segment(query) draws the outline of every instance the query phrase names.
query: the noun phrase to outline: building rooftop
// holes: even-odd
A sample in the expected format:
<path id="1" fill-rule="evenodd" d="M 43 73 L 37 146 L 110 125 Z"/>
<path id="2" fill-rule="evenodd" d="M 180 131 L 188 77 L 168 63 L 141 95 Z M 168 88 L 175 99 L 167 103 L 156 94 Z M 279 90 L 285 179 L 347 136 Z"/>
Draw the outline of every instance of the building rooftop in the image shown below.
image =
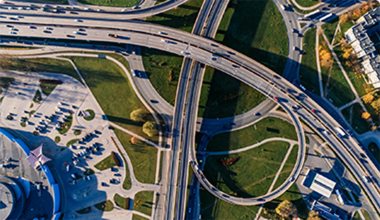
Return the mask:
<path id="1" fill-rule="evenodd" d="M 303 182 L 303 185 L 324 196 L 328 198 L 330 197 L 333 191 L 336 184 L 335 182 L 319 174 L 314 171 L 309 169 L 307 173 Z"/>

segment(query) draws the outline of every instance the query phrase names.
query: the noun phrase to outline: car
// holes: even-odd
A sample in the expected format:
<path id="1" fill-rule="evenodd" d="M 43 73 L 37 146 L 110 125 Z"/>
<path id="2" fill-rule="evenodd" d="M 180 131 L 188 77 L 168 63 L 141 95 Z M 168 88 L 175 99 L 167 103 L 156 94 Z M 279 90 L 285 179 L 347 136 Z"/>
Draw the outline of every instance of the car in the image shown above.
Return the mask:
<path id="1" fill-rule="evenodd" d="M 131 8 L 133 9 L 137 9 L 138 6 L 137 5 L 133 7 Z"/>
<path id="2" fill-rule="evenodd" d="M 88 179 L 86 180 L 91 180 L 90 176 L 85 177 Z"/>
<path id="3" fill-rule="evenodd" d="M 6 27 L 9 27 L 10 28 L 14 26 L 10 25 L 6 25 Z"/>
<path id="4" fill-rule="evenodd" d="M 121 12 L 126 12 L 126 9 L 122 9 Z"/>
<path id="5" fill-rule="evenodd" d="M 182 54 L 186 55 L 190 55 L 190 53 L 189 52 L 181 51 Z"/>
<path id="6" fill-rule="evenodd" d="M 324 130 L 323 133 L 327 135 L 331 135 L 330 134 L 327 130 Z"/>
<path id="7" fill-rule="evenodd" d="M 257 112 L 256 111 L 255 116 L 261 116 L 261 113 Z"/>
<path id="8" fill-rule="evenodd" d="M 91 9 L 87 8 L 84 8 L 84 10 L 89 11 Z"/>
<path id="9" fill-rule="evenodd" d="M 362 176 L 362 177 L 366 183 L 370 183 L 370 179 L 366 176 Z"/>
<path id="10" fill-rule="evenodd" d="M 78 19 L 73 20 L 76 22 L 82 22 L 82 20 Z"/>
<path id="11" fill-rule="evenodd" d="M 99 12 L 103 11 L 99 8 L 99 9 L 96 10 Z"/>
<path id="12" fill-rule="evenodd" d="M 293 177 L 292 176 L 289 180 L 289 182 L 293 182 L 295 178 Z"/>
<path id="13" fill-rule="evenodd" d="M 54 29 L 50 27 L 46 27 L 43 29 L 48 30 L 52 30 Z"/>
<path id="14" fill-rule="evenodd" d="M 136 73 L 134 69 L 131 70 L 132 72 L 133 77 L 136 77 Z"/>
<path id="15" fill-rule="evenodd" d="M 76 177 L 78 176 L 74 173 L 70 175 L 72 176 L 71 177 L 74 179 L 78 178 Z"/>
<path id="16" fill-rule="evenodd" d="M 313 109 L 310 110 L 314 113 L 317 112 Z"/>
<path id="17" fill-rule="evenodd" d="M 11 31 L 8 33 L 13 34 L 18 34 L 15 32 Z"/>
<path id="18" fill-rule="evenodd" d="M 73 34 L 81 34 L 77 31 L 73 31 Z"/>
<path id="19" fill-rule="evenodd" d="M 295 110 L 301 109 L 300 108 L 300 106 L 299 105 L 295 105 L 291 107 Z"/>
<path id="20" fill-rule="evenodd" d="M 360 155 L 362 158 L 366 158 L 365 154 L 364 153 L 360 153 Z"/>
<path id="21" fill-rule="evenodd" d="M 279 101 L 277 97 L 275 97 L 273 98 L 277 101 Z"/>
<path id="22" fill-rule="evenodd" d="M 36 27 L 34 26 L 29 26 L 30 29 L 36 29 Z"/>
<path id="23" fill-rule="evenodd" d="M 263 202 L 261 201 L 266 201 L 262 198 L 259 198 L 258 201 Z"/>
<path id="24" fill-rule="evenodd" d="M 106 183 L 102 182 L 101 185 L 102 186 L 107 186 Z"/>
<path id="25" fill-rule="evenodd" d="M 222 194 L 222 196 L 229 198 L 230 196 L 226 194 Z"/>
<path id="26" fill-rule="evenodd" d="M 66 167 L 66 171 L 69 172 L 70 169 L 70 165 L 67 165 Z"/>

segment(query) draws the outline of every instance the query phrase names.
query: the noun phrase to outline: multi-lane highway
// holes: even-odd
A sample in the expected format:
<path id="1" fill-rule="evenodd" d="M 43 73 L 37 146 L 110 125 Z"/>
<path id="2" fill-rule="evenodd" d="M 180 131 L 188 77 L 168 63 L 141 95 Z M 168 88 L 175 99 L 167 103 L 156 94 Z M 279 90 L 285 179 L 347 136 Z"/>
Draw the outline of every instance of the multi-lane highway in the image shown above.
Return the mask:
<path id="1" fill-rule="evenodd" d="M 300 117 L 307 122 L 317 131 L 321 129 L 329 130 L 331 135 L 320 132 L 321 136 L 326 140 L 356 178 L 377 210 L 380 210 L 379 181 L 379 173 L 372 161 L 362 164 L 360 160 L 360 154 L 364 152 L 352 137 L 340 139 L 334 133 L 334 127 L 340 126 L 327 112 L 295 86 L 280 77 L 267 68 L 245 56 L 224 46 L 200 37 L 169 28 L 135 21 L 114 22 L 110 23 L 99 21 L 94 22 L 86 20 L 80 23 L 86 30 L 84 34 L 75 35 L 75 39 L 95 41 L 130 43 L 168 51 L 182 55 L 186 52 L 188 57 L 221 70 L 257 89 L 272 98 L 277 97 L 279 102 L 292 118 L 299 131 L 303 131 L 297 118 Z M 12 21 L 18 23 L 22 22 L 46 24 L 60 24 L 60 27 L 55 26 L 50 34 L 44 33 L 41 26 L 31 30 L 28 25 L 13 24 L 18 30 L 16 35 L 23 36 L 68 39 L 73 39 L 67 36 L 72 34 L 77 28 L 65 27 L 61 25 L 73 25 L 72 19 L 56 19 L 46 20 L 42 17 L 34 16 L 26 17 Z M 226 201 L 244 205 L 259 204 L 274 198 L 273 195 L 260 198 L 243 199 L 230 196 L 226 197 L 223 193 L 213 189 L 201 172 L 196 171 L 197 176 L 206 189 L 216 196 Z M 6 36 L 13 36 L 8 31 L 5 26 L 9 21 L 7 16 L 1 18 L 0 33 Z M 303 108 L 294 113 L 290 109 L 293 104 L 300 104 Z M 286 181 L 281 187 L 273 192 L 275 196 L 289 185 Z M 85 27 L 100 27 L 117 28 L 114 30 L 90 29 Z M 118 39 L 107 37 L 110 32 L 123 36 Z M 197 164 L 194 151 L 190 155 L 195 167 Z M 362 177 L 369 175 L 372 182 L 365 182 Z M 213 53 L 218 55 L 218 62 L 212 62 Z M 270 94 L 265 89 L 270 83 L 273 87 Z M 163 38 L 173 41 L 170 45 L 160 40 Z M 299 135 L 299 139 L 302 143 L 303 137 Z M 164 31 L 167 35 L 157 34 Z M 301 151 L 299 157 L 303 155 Z"/>

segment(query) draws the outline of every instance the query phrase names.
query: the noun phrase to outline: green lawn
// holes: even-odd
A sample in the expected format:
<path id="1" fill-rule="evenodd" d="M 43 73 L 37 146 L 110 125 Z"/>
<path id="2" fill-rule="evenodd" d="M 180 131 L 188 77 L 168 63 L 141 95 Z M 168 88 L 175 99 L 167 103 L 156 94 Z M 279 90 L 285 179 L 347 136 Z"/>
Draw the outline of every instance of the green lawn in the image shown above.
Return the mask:
<path id="1" fill-rule="evenodd" d="M 359 103 L 355 103 L 353 106 L 353 112 L 352 123 L 351 125 L 354 130 L 360 134 L 371 130 L 371 126 L 370 124 L 366 122 L 366 120 L 361 117 L 362 113 L 362 109 L 360 104 Z"/>
<path id="2" fill-rule="evenodd" d="M 54 89 L 57 85 L 58 84 L 50 84 L 42 83 L 40 84 L 41 90 L 46 96 L 50 95 L 50 94 Z"/>
<path id="3" fill-rule="evenodd" d="M 65 74 L 71 76 L 81 82 L 81 81 L 78 75 L 71 64 L 67 61 L 60 60 L 48 58 L 40 58 L 24 59 L 20 59 L 10 58 L 10 64 L 6 66 L 2 65 L 1 67 L 4 69 L 15 70 L 30 72 L 39 72 L 60 73 Z"/>
<path id="4" fill-rule="evenodd" d="M 362 220 L 362 219 L 359 214 L 358 211 L 355 211 L 355 213 L 351 220 Z"/>
<path id="5" fill-rule="evenodd" d="M 101 171 L 103 171 L 112 167 L 116 166 L 116 164 L 112 156 L 113 155 L 110 155 L 108 156 L 101 161 L 94 165 L 94 167 Z"/>
<path id="6" fill-rule="evenodd" d="M 372 142 L 372 144 L 371 142 L 368 146 L 368 149 L 374 157 L 379 164 L 380 164 L 380 152 L 379 148 L 376 144 Z"/>
<path id="7" fill-rule="evenodd" d="M 85 120 L 90 121 L 94 119 L 95 115 L 94 111 L 90 109 L 86 109 L 88 110 L 84 110 L 90 114 L 90 116 L 86 117 L 84 117 Z"/>
<path id="8" fill-rule="evenodd" d="M 119 66 L 108 60 L 98 58 L 72 57 L 71 58 L 76 65 L 81 74 L 108 118 L 112 122 L 143 137 L 156 142 L 158 141 L 158 136 L 150 137 L 143 132 L 142 129 L 143 122 L 137 122 L 130 119 L 130 113 L 137 109 L 143 109 L 146 113 L 148 111 L 135 94 L 126 75 Z M 146 117 L 150 120 L 153 118 L 148 112 Z"/>
<path id="9" fill-rule="evenodd" d="M 77 143 L 79 140 L 80 139 L 73 139 L 71 140 L 66 143 L 66 147 L 68 147 L 73 144 Z M 58 135 L 57 137 L 59 137 Z"/>
<path id="10" fill-rule="evenodd" d="M 178 82 L 182 66 L 183 58 L 174 54 L 158 50 L 150 49 L 143 47 L 141 49 L 142 57 L 144 68 L 149 79 L 153 86 L 160 95 L 170 104 L 174 106 L 177 87 Z M 172 81 L 169 81 L 169 71 L 172 75 Z"/>
<path id="11" fill-rule="evenodd" d="M 34 102 L 38 103 L 42 100 L 42 96 L 40 90 L 38 89 L 37 88 L 36 93 L 33 99 Z"/>
<path id="12" fill-rule="evenodd" d="M 262 0 L 260 1 L 230 1 L 219 26 L 215 39 L 223 44 L 236 50 L 267 66 L 279 74 L 282 74 L 287 60 L 288 50 L 288 41 L 286 28 L 279 10 L 271 0 Z"/>
<path id="13" fill-rule="evenodd" d="M 67 118 L 65 121 L 64 119 L 64 123 L 66 126 L 62 128 L 59 128 L 58 131 L 60 134 L 64 134 L 68 132 L 70 130 L 73 120 L 72 114 L 70 114 Z"/>
<path id="14" fill-rule="evenodd" d="M 205 73 L 203 80 L 199 104 L 198 117 L 213 118 L 218 118 L 229 117 L 243 113 L 253 108 L 263 101 L 266 97 L 262 93 L 240 81 L 222 72 L 211 67 L 207 67 Z"/>
<path id="15" fill-rule="evenodd" d="M 115 194 L 114 197 L 114 201 L 116 205 L 123 209 L 128 210 L 130 201 L 130 199 L 128 198 L 123 197 L 118 194 Z"/>
<path id="16" fill-rule="evenodd" d="M 275 209 L 279 203 L 284 200 L 288 200 L 292 202 L 297 208 L 298 212 L 298 217 L 303 218 L 301 219 L 306 219 L 308 215 L 308 210 L 306 205 L 302 198 L 302 196 L 297 187 L 294 183 L 286 192 L 276 199 L 269 202 L 264 205 L 264 210 L 260 215 L 266 218 L 279 219 L 279 215 L 275 214 Z M 275 184 L 273 189 L 277 188 L 284 183 L 289 176 L 293 168 L 297 158 L 298 152 L 298 145 L 295 145 L 292 150 Z"/>
<path id="17" fill-rule="evenodd" d="M 379 115 L 375 109 L 369 104 L 367 104 L 363 102 L 363 105 L 364 103 L 366 109 L 371 115 L 371 117 L 373 121 L 376 125 L 380 125 L 380 119 Z"/>
<path id="18" fill-rule="evenodd" d="M 92 5 L 107 6 L 124 7 L 129 7 L 137 5 L 140 1 L 141 0 L 78 0 L 78 2 L 87 5 Z"/>
<path id="19" fill-rule="evenodd" d="M 339 22 L 339 17 L 336 17 L 336 18 L 322 25 L 322 29 L 323 29 L 326 36 L 329 41 L 329 43 L 332 43 L 332 39 L 334 35 L 336 29 Z"/>
<path id="20" fill-rule="evenodd" d="M 143 213 L 150 216 L 152 211 L 153 197 L 153 193 L 155 192 L 149 191 L 141 191 L 136 194 L 134 200 L 134 205 L 133 210 Z"/>
<path id="21" fill-rule="evenodd" d="M 55 143 L 59 143 L 61 139 L 59 136 L 56 136 L 54 140 L 55 140 Z"/>
<path id="22" fill-rule="evenodd" d="M 155 183 L 156 162 L 157 160 L 157 149 L 154 147 L 149 145 L 144 142 L 140 141 L 136 144 L 132 144 L 130 140 L 131 140 L 132 136 L 117 129 L 113 130 L 126 151 L 131 161 L 134 170 L 134 174 L 137 180 L 143 183 L 151 183 L 151 184 Z"/>
<path id="23" fill-rule="evenodd" d="M 9 86 L 11 82 L 15 81 L 16 80 L 12 77 L 0 77 L 0 86 L 4 88 L 5 89 L 7 89 Z M 5 69 L 3 65 L 0 65 L 1 68 Z"/>
<path id="24" fill-rule="evenodd" d="M 140 216 L 141 215 L 133 214 L 132 219 L 133 220 L 149 220 L 145 218 Z"/>
<path id="25" fill-rule="evenodd" d="M 290 145 L 287 142 L 273 141 L 261 145 L 253 149 L 238 153 L 226 155 L 209 156 L 206 161 L 206 164 L 204 169 L 204 173 L 210 183 L 220 190 L 228 194 L 240 197 L 257 197 L 266 194 L 273 180 L 275 175 L 278 171 L 285 155 L 288 150 Z M 227 166 L 222 165 L 218 160 L 225 159 L 230 159 L 236 157 L 240 157 L 233 165 Z"/>
<path id="26" fill-rule="evenodd" d="M 211 194 L 206 190 L 200 190 L 200 202 L 201 200 L 200 209 L 200 214 L 202 217 L 202 219 L 211 219 L 230 220 L 235 219 L 233 220 L 238 220 L 255 219 L 257 213 L 260 206 L 244 206 L 236 205 L 229 203 L 217 198 Z"/>
<path id="27" fill-rule="evenodd" d="M 341 24 L 340 25 L 341 30 L 343 35 L 344 35 L 347 30 L 353 26 L 353 22 L 352 21 L 348 21 L 348 22 Z"/>
<path id="28" fill-rule="evenodd" d="M 173 9 L 160 14 L 149 17 L 145 20 L 151 23 L 157 24 L 182 30 L 187 32 L 191 32 L 195 23 L 199 11 L 203 3 L 203 0 L 190 0 L 185 3 Z"/>
<path id="29" fill-rule="evenodd" d="M 313 28 L 307 31 L 304 36 L 303 41 L 304 44 L 303 49 L 305 53 L 302 57 L 302 60 L 299 73 L 300 77 L 301 83 L 306 89 L 320 96 L 319 79 L 317 67 L 315 50 L 316 34 L 316 30 L 317 29 Z"/>
<path id="30" fill-rule="evenodd" d="M 212 138 L 209 142 L 207 147 L 207 151 L 226 151 L 243 148 L 272 137 L 282 137 L 294 140 L 297 140 L 297 135 L 294 126 L 288 122 L 278 118 L 268 117 L 261 120 L 255 124 L 242 129 L 230 132 L 221 133 L 214 136 Z"/>
<path id="31" fill-rule="evenodd" d="M 81 130 L 74 130 L 74 135 L 80 135 L 81 134 Z"/>
<path id="32" fill-rule="evenodd" d="M 361 211 L 363 215 L 366 220 L 371 220 L 371 219 L 367 211 L 363 209 L 359 210 Z"/>
<path id="33" fill-rule="evenodd" d="M 368 93 L 366 90 L 373 90 L 373 86 L 371 85 L 367 85 L 365 81 L 362 76 L 363 75 L 356 75 L 352 68 L 346 65 L 346 61 L 342 56 L 344 52 L 342 50 L 340 46 L 336 47 L 335 46 L 334 50 L 338 57 L 343 67 L 346 72 L 359 96 L 361 97 Z"/>
<path id="34" fill-rule="evenodd" d="M 0 46 L 0 49 L 5 50 L 24 50 L 35 49 L 39 49 L 39 47 L 31 47 L 15 46 L 2 46 L 4 45 Z"/>
<path id="35" fill-rule="evenodd" d="M 106 200 L 108 201 L 104 201 L 100 203 L 94 205 L 98 210 L 103 211 L 112 211 L 114 207 L 114 206 L 111 200 Z"/>
<path id="36" fill-rule="evenodd" d="M 353 100 L 354 100 L 355 97 L 349 85 L 339 67 L 337 63 L 334 61 L 331 71 L 330 77 L 328 83 L 328 91 L 327 96 L 325 92 L 326 97 L 332 100 L 333 100 L 333 104 L 337 107 L 343 106 L 343 105 L 348 103 Z M 322 68 L 322 73 L 327 76 L 329 71 L 325 69 L 327 68 Z"/>
<path id="37" fill-rule="evenodd" d="M 296 0 L 296 1 L 300 6 L 305 7 L 309 7 L 315 5 L 321 1 L 317 0 Z"/>

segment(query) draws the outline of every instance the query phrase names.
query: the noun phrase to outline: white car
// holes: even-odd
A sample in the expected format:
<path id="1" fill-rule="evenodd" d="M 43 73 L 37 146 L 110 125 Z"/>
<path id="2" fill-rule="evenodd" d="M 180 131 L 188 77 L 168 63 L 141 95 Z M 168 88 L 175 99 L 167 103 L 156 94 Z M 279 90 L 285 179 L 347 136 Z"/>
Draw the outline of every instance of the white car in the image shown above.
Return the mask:
<path id="1" fill-rule="evenodd" d="M 48 30 L 52 30 L 54 29 L 50 27 L 46 27 L 43 29 Z"/>
<path id="2" fill-rule="evenodd" d="M 81 22 L 81 20 L 77 19 L 75 19 L 75 22 Z"/>
<path id="3" fill-rule="evenodd" d="M 99 8 L 99 9 L 96 10 L 99 12 L 103 11 Z"/>
<path id="4" fill-rule="evenodd" d="M 66 171 L 69 172 L 70 169 L 70 165 L 67 165 L 66 167 Z"/>
<path id="5" fill-rule="evenodd" d="M 126 9 L 122 9 L 121 12 L 126 12 Z"/>
<path id="6" fill-rule="evenodd" d="M 84 8 L 84 10 L 89 11 L 91 9 L 87 8 Z"/>
<path id="7" fill-rule="evenodd" d="M 134 69 L 131 70 L 132 72 L 134 78 L 136 75 L 135 70 Z"/>
<path id="8" fill-rule="evenodd" d="M 77 31 L 73 31 L 74 34 L 79 34 L 79 32 Z"/>
<path id="9" fill-rule="evenodd" d="M 16 32 L 11 31 L 8 33 L 12 34 L 16 34 Z"/>

